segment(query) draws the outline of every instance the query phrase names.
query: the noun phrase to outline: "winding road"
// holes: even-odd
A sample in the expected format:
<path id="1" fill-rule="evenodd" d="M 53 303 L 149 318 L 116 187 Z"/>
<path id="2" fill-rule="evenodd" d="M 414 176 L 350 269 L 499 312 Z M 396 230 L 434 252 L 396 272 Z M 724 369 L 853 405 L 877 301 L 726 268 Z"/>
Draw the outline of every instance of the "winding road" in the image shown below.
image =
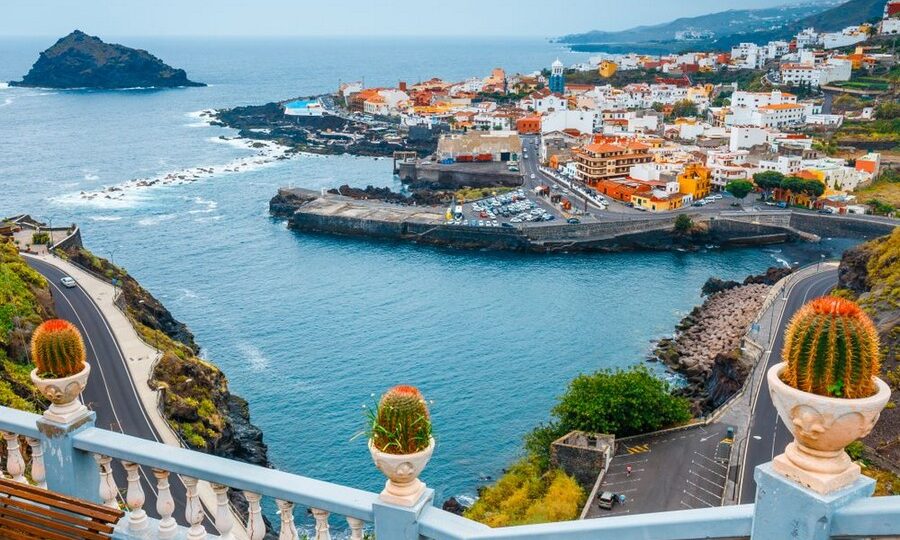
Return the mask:
<path id="1" fill-rule="evenodd" d="M 67 274 L 55 266 L 33 257 L 26 257 L 27 263 L 47 279 L 52 293 L 57 316 L 76 324 L 83 336 L 92 372 L 82 396 L 84 403 L 96 413 L 96 426 L 153 441 L 162 442 L 161 438 L 153 426 L 142 405 L 124 355 L 99 307 L 81 287 L 65 288 L 60 285 L 60 279 Z M 150 517 L 159 518 L 156 508 L 156 481 L 149 467 L 141 467 L 141 474 L 145 500 L 144 509 Z M 176 475 L 170 477 L 170 490 L 175 501 L 176 519 L 180 525 L 187 525 L 181 510 L 185 508 L 186 494 L 184 485 Z M 120 465 L 113 465 L 116 484 L 123 496 L 127 484 L 124 471 Z M 211 520 L 207 514 L 206 526 L 209 531 L 215 532 Z"/>
<path id="2" fill-rule="evenodd" d="M 782 453 L 793 437 L 780 419 L 769 395 L 768 383 L 764 374 L 751 404 L 752 414 L 749 431 L 746 440 L 746 449 L 738 482 L 739 496 L 739 504 L 751 503 L 755 501 L 756 486 L 753 474 L 756 466 L 771 461 L 775 455 Z M 780 362 L 786 327 L 794 313 L 809 300 L 824 295 L 837 285 L 837 268 L 816 273 L 799 280 L 788 287 L 785 295 L 775 302 L 781 302 L 781 310 L 777 306 L 773 324 L 777 326 L 777 332 L 770 348 L 766 350 L 761 360 L 765 362 L 766 370 L 773 365 Z"/>

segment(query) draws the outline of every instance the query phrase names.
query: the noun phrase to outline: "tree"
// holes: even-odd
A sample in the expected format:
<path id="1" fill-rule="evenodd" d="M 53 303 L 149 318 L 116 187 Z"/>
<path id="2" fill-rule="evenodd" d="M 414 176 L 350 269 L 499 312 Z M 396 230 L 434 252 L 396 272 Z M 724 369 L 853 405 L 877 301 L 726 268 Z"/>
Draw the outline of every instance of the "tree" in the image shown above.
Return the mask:
<path id="1" fill-rule="evenodd" d="M 866 204 L 871 205 L 872 213 L 878 215 L 888 215 L 892 214 L 896 210 L 894 206 L 889 203 L 874 198 L 867 201 Z"/>
<path id="2" fill-rule="evenodd" d="M 699 113 L 696 105 L 693 101 L 686 99 L 677 101 L 673 106 L 672 116 L 676 117 L 686 117 L 695 116 Z"/>
<path id="3" fill-rule="evenodd" d="M 739 199 L 743 199 L 754 189 L 753 183 L 747 180 L 735 180 L 726 184 L 725 189 L 734 196 Z"/>
<path id="4" fill-rule="evenodd" d="M 687 234 L 693 227 L 693 222 L 691 218 L 686 214 L 679 214 L 675 220 L 674 229 L 677 233 L 682 234 Z"/>
<path id="5" fill-rule="evenodd" d="M 688 421 L 691 417 L 689 401 L 682 397 L 673 396 L 667 383 L 654 375 L 645 366 L 635 366 L 626 370 L 602 370 L 592 374 L 584 374 L 573 379 L 553 410 L 563 431 L 580 430 L 589 432 L 610 433 L 620 437 L 640 434 Z"/>
<path id="6" fill-rule="evenodd" d="M 806 180 L 801 190 L 804 193 L 812 197 L 819 197 L 823 195 L 825 190 L 825 185 L 821 182 L 817 180 Z"/>
<path id="7" fill-rule="evenodd" d="M 764 191 L 764 198 L 767 199 L 770 197 L 770 191 L 780 187 L 785 178 L 782 173 L 775 171 L 764 171 L 753 174 L 753 182 L 761 189 Z"/>

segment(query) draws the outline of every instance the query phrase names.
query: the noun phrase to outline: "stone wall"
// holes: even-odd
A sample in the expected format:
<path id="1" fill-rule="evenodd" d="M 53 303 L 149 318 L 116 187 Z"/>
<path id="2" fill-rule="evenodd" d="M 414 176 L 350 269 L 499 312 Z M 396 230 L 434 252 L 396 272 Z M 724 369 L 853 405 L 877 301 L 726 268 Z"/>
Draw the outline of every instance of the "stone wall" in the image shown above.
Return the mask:
<path id="1" fill-rule="evenodd" d="M 575 479 L 587 491 L 591 491 L 597 481 L 600 474 L 604 473 L 614 452 L 614 435 L 574 431 L 551 443 L 551 465 L 560 468 Z"/>
<path id="2" fill-rule="evenodd" d="M 403 162 L 398 164 L 399 177 L 403 183 L 412 184 L 430 184 L 433 189 L 456 189 L 464 187 L 495 187 L 499 186 L 516 187 L 523 185 L 523 178 L 521 173 L 507 171 L 504 164 L 500 167 L 485 164 L 487 169 L 489 165 L 491 170 L 477 171 L 477 165 L 461 165 L 453 164 L 447 165 L 432 163 L 419 163 Z"/>
<path id="3" fill-rule="evenodd" d="M 792 212 L 790 224 L 796 229 L 826 237 L 872 238 L 890 234 L 899 222 L 860 216 L 845 216 Z"/>

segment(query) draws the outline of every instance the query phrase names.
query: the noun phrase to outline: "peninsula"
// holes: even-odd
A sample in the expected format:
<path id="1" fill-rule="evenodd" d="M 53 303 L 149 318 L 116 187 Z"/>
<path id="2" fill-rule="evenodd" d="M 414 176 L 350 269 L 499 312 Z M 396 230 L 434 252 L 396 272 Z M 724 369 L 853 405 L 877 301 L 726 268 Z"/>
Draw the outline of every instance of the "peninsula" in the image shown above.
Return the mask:
<path id="1" fill-rule="evenodd" d="M 207 86 L 203 83 L 188 80 L 185 70 L 173 68 L 145 50 L 130 48 L 122 45 L 105 43 L 100 38 L 75 30 L 41 53 L 38 59 L 22 80 L 9 82 L 11 86 L 34 87 L 66 89 L 83 88 L 107 89 L 192 87 Z"/>

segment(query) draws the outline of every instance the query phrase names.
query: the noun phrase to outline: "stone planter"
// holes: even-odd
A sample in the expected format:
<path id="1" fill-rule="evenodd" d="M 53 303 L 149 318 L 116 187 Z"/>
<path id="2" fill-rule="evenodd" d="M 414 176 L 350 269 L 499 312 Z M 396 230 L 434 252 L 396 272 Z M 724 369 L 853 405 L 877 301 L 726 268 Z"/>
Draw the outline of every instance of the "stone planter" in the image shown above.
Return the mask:
<path id="1" fill-rule="evenodd" d="M 822 396 L 798 390 L 782 382 L 780 375 L 787 365 L 783 362 L 771 367 L 767 373 L 770 395 L 781 419 L 794 436 L 794 441 L 788 445 L 783 453 L 774 458 L 773 466 L 776 471 L 821 494 L 833 492 L 852 483 L 859 477 L 860 467 L 851 461 L 844 449 L 848 444 L 869 434 L 890 397 L 890 389 L 883 380 L 876 378 L 877 394 L 866 398 L 848 399 Z"/>
<path id="2" fill-rule="evenodd" d="M 411 454 L 392 454 L 380 451 L 374 447 L 373 440 L 369 440 L 369 449 L 376 467 L 388 478 L 384 489 L 379 496 L 383 501 L 402 506 L 413 506 L 418 502 L 425 490 L 426 486 L 418 477 L 431 457 L 435 446 L 434 438 L 431 438 L 428 447 L 419 452 Z"/>
<path id="3" fill-rule="evenodd" d="M 90 372 L 90 364 L 85 363 L 85 367 L 78 373 L 65 378 L 42 378 L 38 376 L 37 369 L 31 370 L 31 379 L 40 393 L 52 403 L 43 415 L 46 419 L 63 424 L 67 424 L 79 419 L 87 413 L 87 409 L 78 399 L 87 383 Z"/>

